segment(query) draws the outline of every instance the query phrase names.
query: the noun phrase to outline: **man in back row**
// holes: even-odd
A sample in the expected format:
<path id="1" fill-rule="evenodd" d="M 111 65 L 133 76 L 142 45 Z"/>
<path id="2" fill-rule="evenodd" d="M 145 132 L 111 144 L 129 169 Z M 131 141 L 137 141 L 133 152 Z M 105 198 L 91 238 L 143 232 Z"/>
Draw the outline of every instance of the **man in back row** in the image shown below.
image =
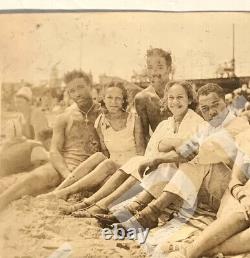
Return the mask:
<path id="1" fill-rule="evenodd" d="M 165 110 L 163 110 L 163 101 L 165 86 L 169 80 L 169 75 L 171 71 L 172 59 L 170 53 L 163 50 L 159 48 L 154 48 L 147 51 L 147 73 L 149 77 L 150 81 L 150 85 L 145 89 L 136 95 L 135 100 L 135 107 L 138 114 L 142 121 L 143 131 L 146 143 L 148 143 L 150 136 L 150 129 L 154 131 L 160 122 L 168 117 L 169 113 Z"/>

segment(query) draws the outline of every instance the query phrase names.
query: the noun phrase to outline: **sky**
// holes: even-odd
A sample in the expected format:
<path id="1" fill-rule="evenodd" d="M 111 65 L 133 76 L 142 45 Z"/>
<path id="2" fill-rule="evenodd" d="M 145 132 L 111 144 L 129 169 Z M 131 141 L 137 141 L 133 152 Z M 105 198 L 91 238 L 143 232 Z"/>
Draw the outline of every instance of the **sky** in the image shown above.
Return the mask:
<path id="1" fill-rule="evenodd" d="M 56 63 L 61 76 L 67 71 L 80 68 L 87 72 L 91 71 L 97 83 L 99 75 L 104 74 L 121 77 L 129 80 L 134 70 L 139 72 L 146 66 L 146 50 L 151 47 L 159 47 L 171 51 L 175 70 L 175 79 L 211 78 L 215 76 L 215 71 L 217 67 L 232 58 L 232 24 L 235 24 L 235 48 L 236 72 L 237 76 L 250 76 L 250 14 L 246 13 L 150 13 L 136 12 L 130 13 L 122 12 L 110 13 L 94 12 L 92 13 L 63 13 L 19 14 L 0 14 L 0 75 L 3 81 L 18 81 L 22 79 L 36 84 L 41 80 L 49 78 L 50 70 Z"/>

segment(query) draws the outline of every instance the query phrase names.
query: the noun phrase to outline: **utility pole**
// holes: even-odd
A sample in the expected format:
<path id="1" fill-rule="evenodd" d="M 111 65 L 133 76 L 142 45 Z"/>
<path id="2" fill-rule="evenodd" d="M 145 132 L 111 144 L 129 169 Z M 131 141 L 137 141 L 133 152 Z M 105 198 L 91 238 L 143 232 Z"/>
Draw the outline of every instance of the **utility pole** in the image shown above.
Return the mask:
<path id="1" fill-rule="evenodd" d="M 80 32 L 80 63 L 79 61 L 80 65 L 80 71 L 82 68 L 82 52 L 83 38 L 83 25 L 81 21 Z"/>
<path id="2" fill-rule="evenodd" d="M 235 75 L 235 24 L 233 24 L 233 30 L 232 45 L 232 52 L 233 50 L 232 55 L 232 67 L 234 77 Z"/>

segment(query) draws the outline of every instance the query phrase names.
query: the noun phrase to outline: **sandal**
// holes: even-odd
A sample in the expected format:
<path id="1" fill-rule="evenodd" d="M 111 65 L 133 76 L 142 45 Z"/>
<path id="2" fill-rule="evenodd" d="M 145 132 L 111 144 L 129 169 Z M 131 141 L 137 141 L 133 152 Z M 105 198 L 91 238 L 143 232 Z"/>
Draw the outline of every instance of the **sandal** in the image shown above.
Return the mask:
<path id="1" fill-rule="evenodd" d="M 139 229 L 139 228 L 144 230 L 145 228 L 151 229 L 158 226 L 158 217 L 154 219 L 149 216 L 142 211 L 143 212 L 139 212 L 134 216 L 128 220 L 124 222 L 115 224 L 113 224 L 113 226 L 116 225 L 116 227 L 126 229 L 133 228 L 137 230 Z"/>
<path id="2" fill-rule="evenodd" d="M 95 218 L 100 222 L 101 226 L 109 226 L 115 223 L 125 222 L 126 221 L 138 212 L 138 209 L 142 210 L 144 206 L 145 208 L 145 204 L 140 203 L 136 201 L 133 201 L 133 203 L 137 203 L 137 207 L 132 207 L 128 205 L 123 207 L 117 211 L 114 212 L 110 214 L 97 214 L 96 213 Z"/>
<path id="3" fill-rule="evenodd" d="M 109 227 L 113 224 L 115 223 L 119 223 L 118 219 L 112 214 L 97 214 L 93 216 L 95 217 L 93 218 L 96 218 L 101 226 L 102 227 L 104 228 Z"/>

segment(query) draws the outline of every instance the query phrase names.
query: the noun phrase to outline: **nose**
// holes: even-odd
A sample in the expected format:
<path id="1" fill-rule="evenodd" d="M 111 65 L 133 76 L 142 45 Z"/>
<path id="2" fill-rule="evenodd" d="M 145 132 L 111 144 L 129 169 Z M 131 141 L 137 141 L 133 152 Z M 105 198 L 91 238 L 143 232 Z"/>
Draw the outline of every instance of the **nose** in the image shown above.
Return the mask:
<path id="1" fill-rule="evenodd" d="M 158 71 L 157 70 L 153 70 L 152 73 L 153 78 L 155 76 L 159 76 L 160 75 Z"/>
<path id="2" fill-rule="evenodd" d="M 111 105 L 116 105 L 117 101 L 115 98 L 112 98 L 111 101 Z"/>
<path id="3" fill-rule="evenodd" d="M 212 119 L 217 116 L 217 111 L 213 109 L 210 109 L 209 114 L 209 118 Z"/>
<path id="4" fill-rule="evenodd" d="M 172 101 L 173 102 L 171 103 L 175 105 L 179 103 L 179 100 L 176 98 L 175 97 Z"/>

